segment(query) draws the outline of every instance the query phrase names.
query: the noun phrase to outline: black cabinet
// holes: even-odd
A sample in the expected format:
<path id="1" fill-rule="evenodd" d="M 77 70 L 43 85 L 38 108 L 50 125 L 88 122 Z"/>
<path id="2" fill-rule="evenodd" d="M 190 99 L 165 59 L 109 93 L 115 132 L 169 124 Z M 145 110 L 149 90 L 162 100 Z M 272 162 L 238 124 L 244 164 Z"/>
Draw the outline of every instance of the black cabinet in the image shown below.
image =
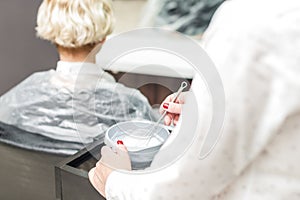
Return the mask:
<path id="1" fill-rule="evenodd" d="M 100 195 L 93 187 L 90 183 L 88 177 L 88 171 L 95 166 L 100 157 L 100 150 L 104 144 L 102 139 L 93 144 L 86 148 L 80 151 L 74 155 L 64 160 L 60 163 L 56 165 L 55 170 L 56 197 L 57 200 L 104 200 L 105 198 Z"/>

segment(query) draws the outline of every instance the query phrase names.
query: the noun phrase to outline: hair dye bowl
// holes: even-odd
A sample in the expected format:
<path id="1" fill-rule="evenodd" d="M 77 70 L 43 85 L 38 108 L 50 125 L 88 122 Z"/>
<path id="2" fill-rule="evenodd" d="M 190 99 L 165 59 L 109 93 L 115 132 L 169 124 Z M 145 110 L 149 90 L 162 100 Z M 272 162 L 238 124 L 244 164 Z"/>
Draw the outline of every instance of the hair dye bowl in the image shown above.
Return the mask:
<path id="1" fill-rule="evenodd" d="M 116 148 L 118 141 L 122 141 L 126 147 L 128 151 L 131 161 L 132 169 L 136 170 L 139 169 L 144 169 L 147 167 L 149 167 L 154 157 L 168 137 L 169 133 L 167 129 L 160 125 L 156 126 L 156 124 L 152 122 L 146 121 L 130 121 L 128 122 L 124 122 L 118 123 L 110 127 L 107 131 L 105 137 L 105 144 L 113 148 Z"/>

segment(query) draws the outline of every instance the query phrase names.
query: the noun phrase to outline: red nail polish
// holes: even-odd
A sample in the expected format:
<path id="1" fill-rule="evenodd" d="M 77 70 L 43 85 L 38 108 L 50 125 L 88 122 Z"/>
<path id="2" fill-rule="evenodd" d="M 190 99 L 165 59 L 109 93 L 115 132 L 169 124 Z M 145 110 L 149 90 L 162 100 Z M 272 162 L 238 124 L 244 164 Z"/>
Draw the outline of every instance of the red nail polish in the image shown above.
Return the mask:
<path id="1" fill-rule="evenodd" d="M 123 141 L 122 140 L 118 140 L 117 143 L 118 145 L 122 144 L 120 145 L 124 145 Z"/>
<path id="2" fill-rule="evenodd" d="M 164 103 L 163 106 L 164 109 L 168 109 L 169 105 L 169 103 Z"/>

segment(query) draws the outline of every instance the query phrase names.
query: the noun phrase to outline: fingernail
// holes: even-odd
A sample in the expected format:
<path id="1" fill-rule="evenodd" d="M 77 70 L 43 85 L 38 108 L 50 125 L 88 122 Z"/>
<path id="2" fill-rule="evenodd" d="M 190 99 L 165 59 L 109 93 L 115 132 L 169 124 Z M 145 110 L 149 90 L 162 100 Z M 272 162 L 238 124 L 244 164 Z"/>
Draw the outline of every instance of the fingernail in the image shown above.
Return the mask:
<path id="1" fill-rule="evenodd" d="M 169 105 L 169 103 L 164 103 L 163 106 L 164 109 L 168 109 Z"/>
<path id="2" fill-rule="evenodd" d="M 120 145 L 124 145 L 123 141 L 122 140 L 118 140 L 117 143 L 118 145 L 122 144 Z"/>

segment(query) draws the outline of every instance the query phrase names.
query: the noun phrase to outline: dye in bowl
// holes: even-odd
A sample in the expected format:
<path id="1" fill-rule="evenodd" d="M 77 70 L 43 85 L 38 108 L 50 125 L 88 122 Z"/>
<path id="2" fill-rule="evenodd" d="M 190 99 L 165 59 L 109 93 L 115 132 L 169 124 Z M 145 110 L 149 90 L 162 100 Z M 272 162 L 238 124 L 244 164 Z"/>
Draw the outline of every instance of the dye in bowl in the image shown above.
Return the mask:
<path id="1" fill-rule="evenodd" d="M 118 123 L 109 128 L 106 133 L 105 140 L 105 144 L 115 149 L 118 141 L 122 141 L 126 147 L 130 156 L 131 161 L 132 169 L 143 169 L 149 167 L 154 157 L 168 137 L 170 132 L 164 127 L 159 125 L 158 127 L 155 123 L 147 121 L 130 121 L 128 122 L 124 122 Z M 153 126 L 157 126 L 154 129 Z M 149 131 L 154 131 L 151 133 Z M 150 139 L 150 135 L 152 136 Z"/>

